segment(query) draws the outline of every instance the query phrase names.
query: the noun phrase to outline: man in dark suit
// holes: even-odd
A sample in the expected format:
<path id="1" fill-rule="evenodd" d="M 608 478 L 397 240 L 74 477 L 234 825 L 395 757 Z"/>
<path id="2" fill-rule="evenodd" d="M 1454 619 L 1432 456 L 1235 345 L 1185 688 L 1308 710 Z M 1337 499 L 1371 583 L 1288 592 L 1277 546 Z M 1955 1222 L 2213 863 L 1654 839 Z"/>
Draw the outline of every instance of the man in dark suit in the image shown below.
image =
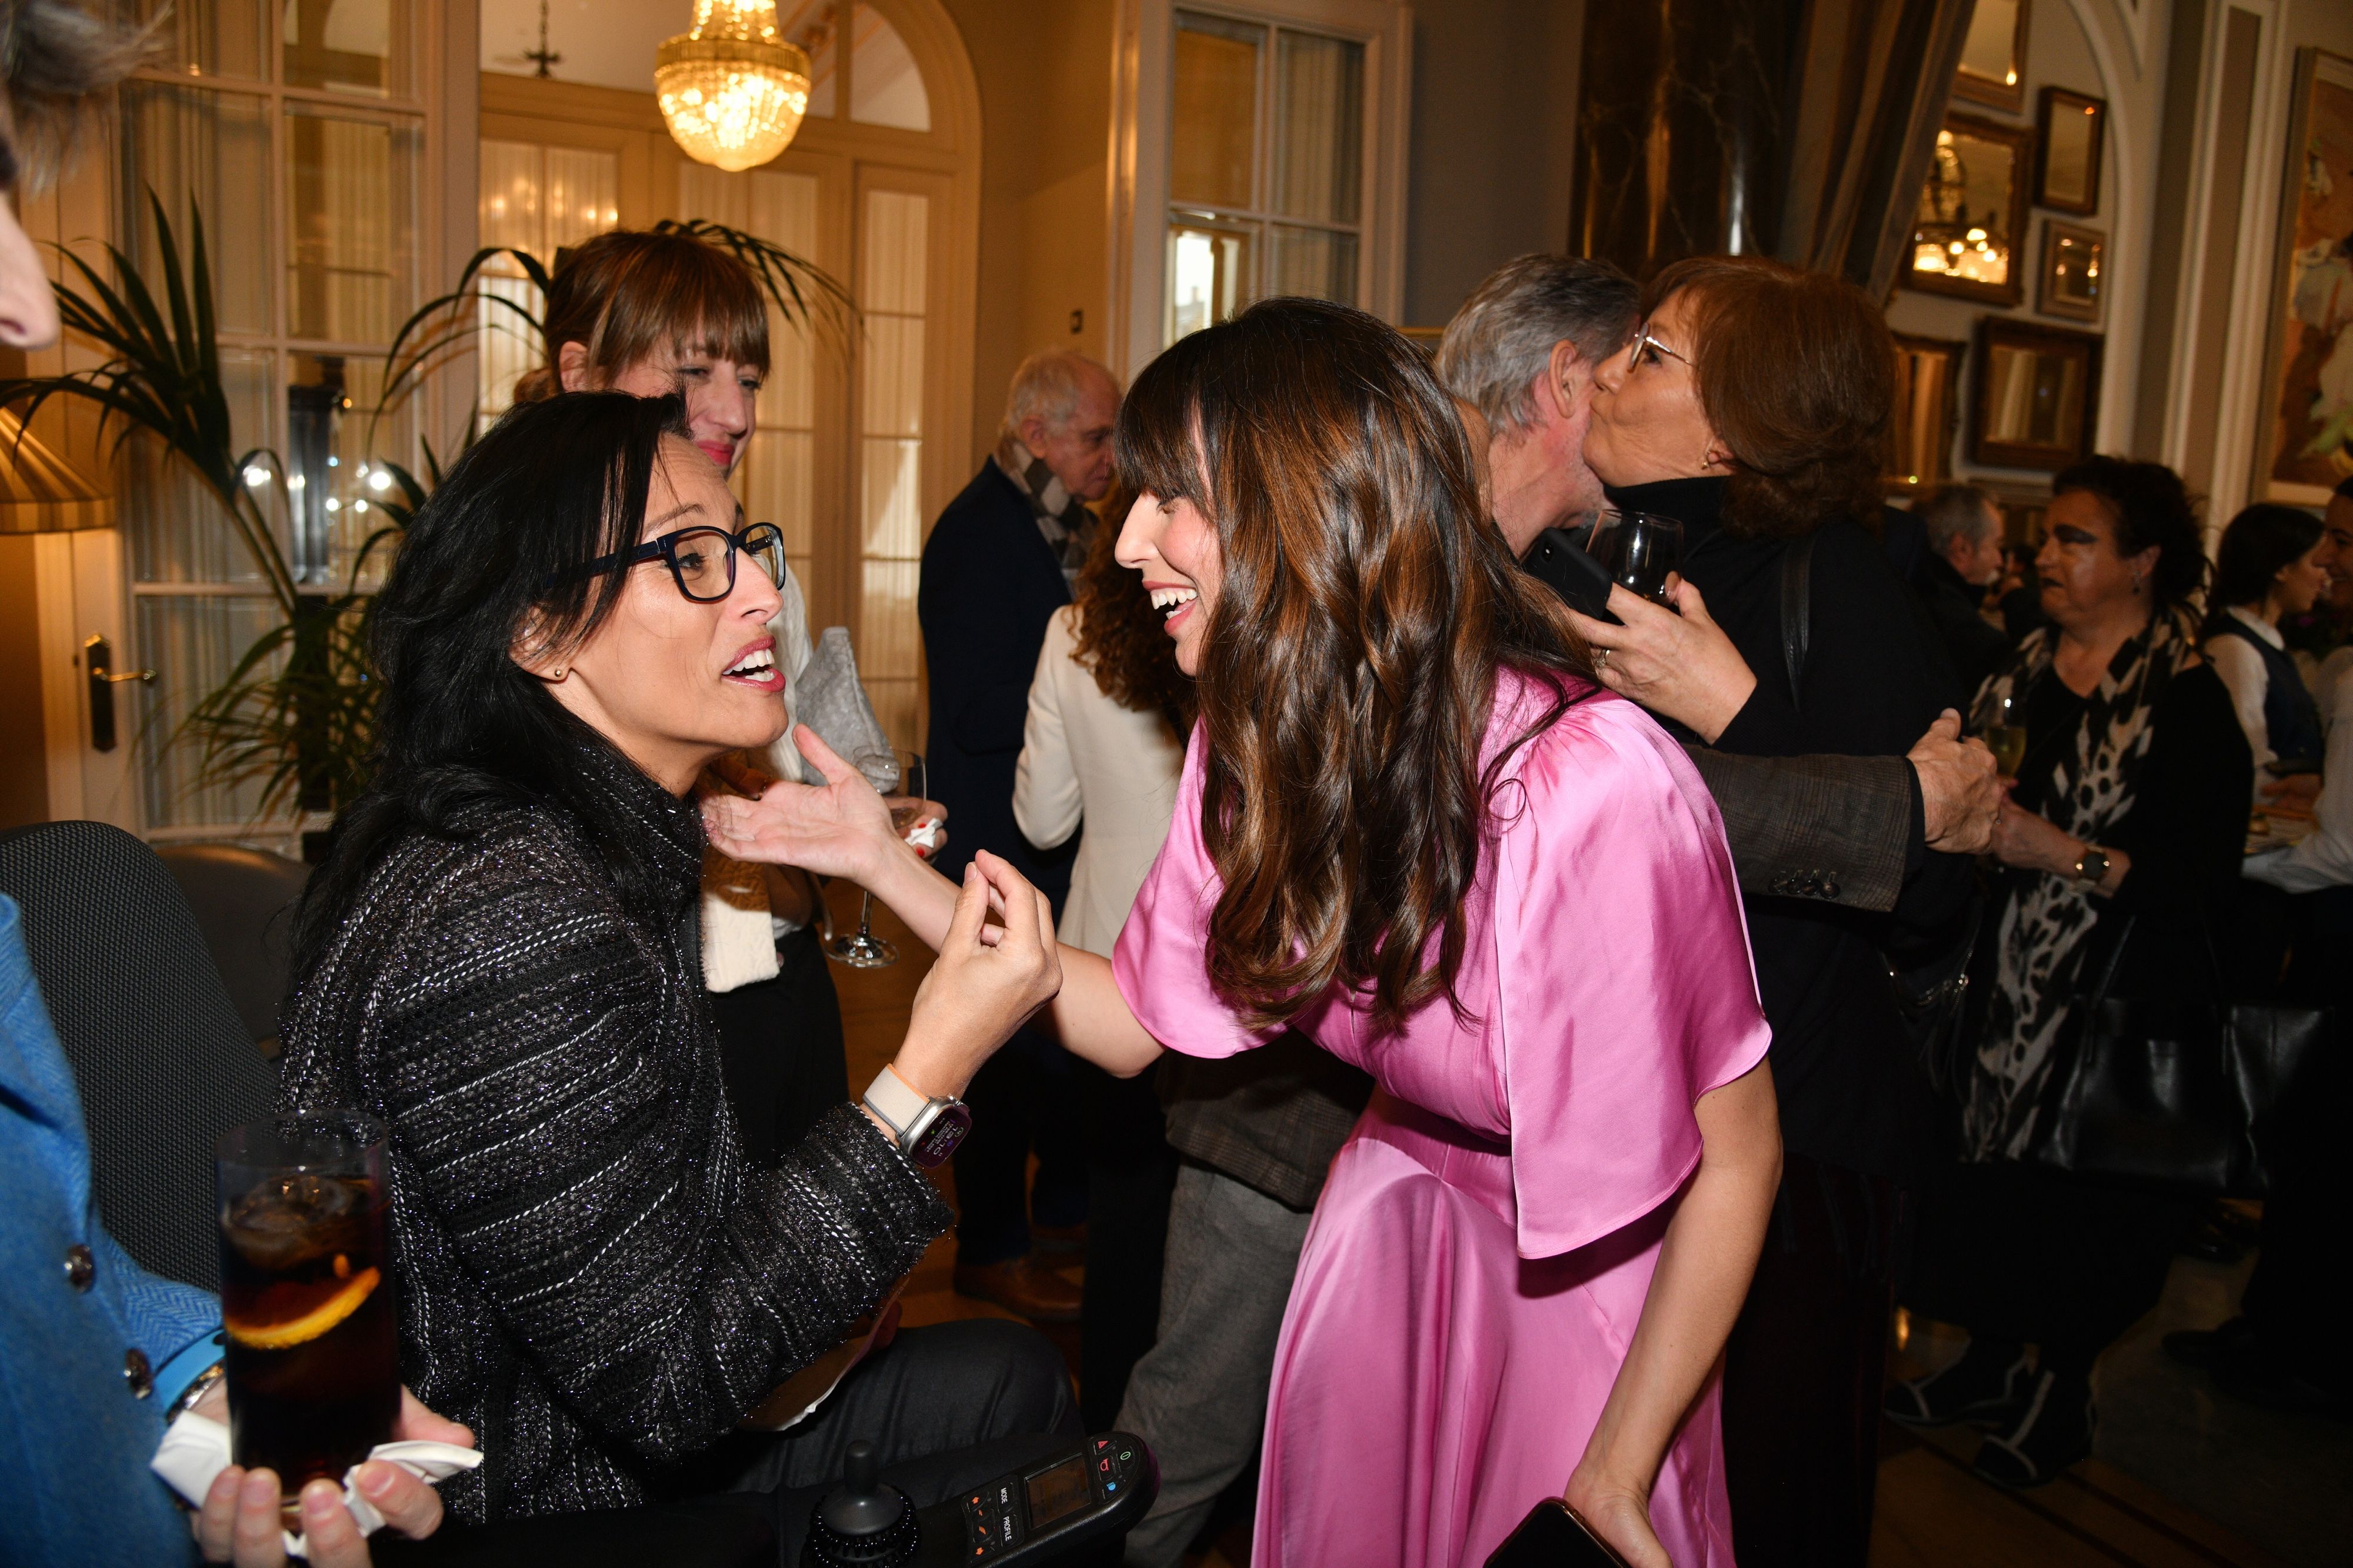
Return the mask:
<path id="1" fill-rule="evenodd" d="M 1969 698 L 2010 652 L 2009 634 L 1987 621 L 1979 611 L 1987 590 L 2001 577 L 2005 563 L 2000 515 L 1990 494 L 1974 484 L 1949 484 L 1922 496 L 1911 509 L 1925 532 L 1926 550 L 1914 582 L 1928 618 L 1960 679 L 1964 696 Z"/>
<path id="2" fill-rule="evenodd" d="M 1050 617 L 1071 599 L 1071 584 L 1099 524 L 1087 505 L 1107 494 L 1113 476 L 1112 437 L 1121 394 L 1105 368 L 1071 351 L 1034 354 L 1015 373 L 997 449 L 939 518 L 923 550 L 917 603 L 929 677 L 928 793 L 950 809 L 953 826 L 939 868 L 955 879 L 979 847 L 1005 857 L 1060 910 L 1078 839 L 1048 852 L 1032 848 L 1015 825 L 1011 804 L 1030 687 Z M 965 1095 L 974 1113 L 974 1131 L 954 1156 L 960 1211 L 955 1289 L 1039 1321 L 1076 1321 L 1081 1304 L 1077 1288 L 1032 1257 L 1033 1224 L 1046 1245 L 1076 1243 L 1087 1211 L 1082 1141 L 1069 1058 L 1057 1046 L 1025 1029 L 981 1070 Z M 1028 1158 L 1034 1150 L 1039 1163 L 1034 1191 L 1025 1194 Z"/>

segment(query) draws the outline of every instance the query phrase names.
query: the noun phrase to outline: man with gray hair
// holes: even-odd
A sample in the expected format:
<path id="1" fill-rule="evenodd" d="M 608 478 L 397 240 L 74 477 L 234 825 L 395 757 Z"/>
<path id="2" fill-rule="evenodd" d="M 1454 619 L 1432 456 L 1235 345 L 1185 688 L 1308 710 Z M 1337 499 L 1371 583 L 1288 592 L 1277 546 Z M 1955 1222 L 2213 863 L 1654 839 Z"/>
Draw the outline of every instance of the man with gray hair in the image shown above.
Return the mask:
<path id="1" fill-rule="evenodd" d="M 1534 253 L 1511 260 L 1485 279 L 1448 324 L 1436 358 L 1436 373 L 1454 395 L 1476 408 L 1487 426 L 1492 511 L 1514 552 L 1523 556 L 1546 527 L 1576 530 L 1591 522 L 1603 507 L 1601 486 L 1581 457 L 1596 369 L 1630 337 L 1636 324 L 1640 291 L 1633 280 L 1607 262 Z"/>
<path id="2" fill-rule="evenodd" d="M 1109 492 L 1120 389 L 1108 369 L 1077 353 L 1060 349 L 1029 356 L 1012 376 L 997 449 L 939 518 L 923 551 L 917 605 L 929 677 L 927 795 L 948 807 L 953 826 L 938 868 L 956 879 L 976 848 L 1006 858 L 1061 911 L 1078 838 L 1041 853 L 1020 834 L 1011 805 L 1033 675 L 1051 616 L 1072 600 L 1071 584 L 1100 526 L 1087 505 Z M 1082 1307 L 1078 1288 L 1031 1256 L 1033 1225 L 1052 1241 L 1076 1241 L 1086 1215 L 1086 1175 L 1070 1060 L 1059 1047 L 1024 1029 L 982 1068 L 965 1097 L 974 1111 L 974 1131 L 954 1155 L 960 1209 L 955 1288 L 1039 1321 L 1075 1321 Z M 1034 1148 L 1039 1162 L 1034 1187 L 1027 1191 L 1027 1161 Z"/>
<path id="3" fill-rule="evenodd" d="M 1923 494 L 1911 508 L 1924 531 L 1926 545 L 1915 582 L 1925 609 L 1961 682 L 1964 694 L 1970 697 L 2008 655 L 2010 647 L 2007 633 L 1984 617 L 1981 608 L 1987 590 L 2002 576 L 2004 563 L 2001 514 L 1991 492 L 1973 484 L 1953 483 Z"/>

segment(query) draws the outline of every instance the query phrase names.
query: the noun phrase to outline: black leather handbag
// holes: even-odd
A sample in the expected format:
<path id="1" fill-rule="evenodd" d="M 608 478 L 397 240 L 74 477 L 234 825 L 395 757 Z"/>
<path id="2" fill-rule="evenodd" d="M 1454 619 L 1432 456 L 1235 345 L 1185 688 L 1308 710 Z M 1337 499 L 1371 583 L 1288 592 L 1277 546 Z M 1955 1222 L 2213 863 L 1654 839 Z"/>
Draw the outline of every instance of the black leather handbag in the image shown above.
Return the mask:
<path id="1" fill-rule="evenodd" d="M 2330 1015 L 2320 1009 L 2228 1002 L 2217 963 L 2211 1000 L 2133 999 L 2112 995 L 2116 970 L 2133 932 L 2129 921 L 2084 998 L 2074 1049 L 2052 1075 L 2040 1116 L 2032 1162 L 2077 1175 L 2189 1196 L 2262 1196 L 2271 1184 L 2272 1127 L 2327 1037 Z"/>

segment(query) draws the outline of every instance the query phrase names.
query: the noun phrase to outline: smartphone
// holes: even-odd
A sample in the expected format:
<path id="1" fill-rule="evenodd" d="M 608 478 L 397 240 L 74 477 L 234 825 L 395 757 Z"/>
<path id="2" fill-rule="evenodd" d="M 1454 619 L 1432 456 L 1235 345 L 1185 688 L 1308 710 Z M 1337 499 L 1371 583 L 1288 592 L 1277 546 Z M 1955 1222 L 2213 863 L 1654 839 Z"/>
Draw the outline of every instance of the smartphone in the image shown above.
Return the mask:
<path id="1" fill-rule="evenodd" d="M 1508 1539 L 1486 1561 L 1485 1568 L 1631 1568 L 1625 1558 L 1600 1538 L 1565 1500 L 1555 1498 L 1539 1501 Z"/>
<path id="2" fill-rule="evenodd" d="M 1606 606 L 1613 582 L 1606 567 L 1563 530 L 1548 527 L 1539 534 L 1523 562 L 1524 569 L 1547 584 L 1569 607 L 1588 617 L 1612 625 L 1622 624 Z"/>

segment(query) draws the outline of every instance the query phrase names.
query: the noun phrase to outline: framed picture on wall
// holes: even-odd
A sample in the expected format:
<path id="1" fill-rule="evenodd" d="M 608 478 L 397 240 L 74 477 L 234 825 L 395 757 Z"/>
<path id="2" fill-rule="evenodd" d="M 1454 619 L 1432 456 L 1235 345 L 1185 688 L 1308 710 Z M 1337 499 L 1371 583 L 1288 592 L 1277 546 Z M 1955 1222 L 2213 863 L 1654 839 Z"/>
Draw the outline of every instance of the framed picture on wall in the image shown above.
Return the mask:
<path id="1" fill-rule="evenodd" d="M 2104 99 L 2053 87 L 2044 87 L 2039 96 L 2034 202 L 2041 206 L 2078 216 L 2093 216 L 2098 211 L 2106 106 Z"/>
<path id="2" fill-rule="evenodd" d="M 1959 425 L 1956 389 L 1968 345 L 1963 342 L 1895 333 L 1898 372 L 1886 458 L 1883 462 L 1883 488 L 1891 494 L 1922 492 L 1952 479 L 1952 447 Z"/>
<path id="3" fill-rule="evenodd" d="M 1978 465 L 2054 472 L 2091 453 L 2104 343 L 2100 335 L 1993 316 L 1980 318 L 1978 332 L 1978 370 L 1970 427 L 1969 458 Z"/>
<path id="4" fill-rule="evenodd" d="M 2021 111 L 2024 103 L 2024 64 L 2029 31 L 2030 0 L 1977 0 L 1968 26 L 1953 89 L 1953 97 L 2010 112 Z"/>
<path id="5" fill-rule="evenodd" d="M 2273 500 L 2312 505 L 2324 503 L 2336 484 L 2353 473 L 2353 59 L 2307 47 L 2297 51 L 2272 302 L 2272 322 L 2256 449 L 2255 494 Z"/>
<path id="6" fill-rule="evenodd" d="M 2097 324 L 2101 320 L 2105 279 L 2105 236 L 2102 231 L 2051 219 L 2044 223 L 2042 262 L 2036 308 L 2038 312 Z"/>
<path id="7" fill-rule="evenodd" d="M 2028 216 L 2027 191 L 2034 134 L 2030 129 L 1954 113 L 1939 132 L 1929 175 L 1918 199 L 1911 263 L 1902 276 L 1906 287 L 2010 306 L 2023 299 L 2024 245 Z"/>

